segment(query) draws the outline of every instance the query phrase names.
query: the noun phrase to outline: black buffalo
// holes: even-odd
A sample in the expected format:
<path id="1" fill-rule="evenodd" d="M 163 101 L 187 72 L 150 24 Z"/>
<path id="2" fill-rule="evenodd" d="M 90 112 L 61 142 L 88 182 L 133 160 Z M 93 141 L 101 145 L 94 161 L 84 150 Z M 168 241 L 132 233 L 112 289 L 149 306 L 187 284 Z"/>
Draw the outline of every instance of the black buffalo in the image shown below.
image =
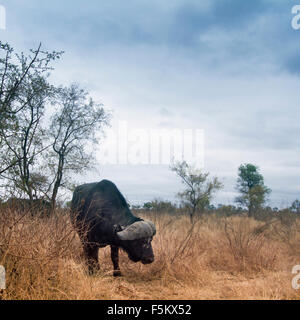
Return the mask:
<path id="1" fill-rule="evenodd" d="M 98 256 L 98 249 L 110 245 L 111 247 L 111 257 L 114 268 L 114 276 L 121 276 L 119 265 L 119 248 L 124 250 L 132 261 L 137 262 L 141 261 L 144 265 L 154 262 L 154 256 L 151 244 L 153 237 L 157 233 L 153 223 L 134 216 L 130 210 L 124 197 L 113 183 L 106 180 L 97 183 L 85 184 L 80 186 L 75 189 L 71 205 L 71 219 L 80 237 L 89 269 L 90 273 L 99 269 Z"/>

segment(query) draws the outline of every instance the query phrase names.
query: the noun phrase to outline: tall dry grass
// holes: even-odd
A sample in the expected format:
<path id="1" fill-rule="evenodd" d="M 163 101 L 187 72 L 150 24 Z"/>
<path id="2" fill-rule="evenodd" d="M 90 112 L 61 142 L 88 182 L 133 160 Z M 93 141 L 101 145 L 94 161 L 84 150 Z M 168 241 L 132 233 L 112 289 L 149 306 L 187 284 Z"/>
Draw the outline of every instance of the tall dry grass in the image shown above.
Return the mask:
<path id="1" fill-rule="evenodd" d="M 120 262 L 123 278 L 112 278 L 112 267 L 109 248 L 100 249 L 99 259 L 102 270 L 96 276 L 89 276 L 85 266 L 80 241 L 71 224 L 67 213 L 62 211 L 49 218 L 35 217 L 29 212 L 22 213 L 12 209 L 2 208 L 0 212 L 0 265 L 5 266 L 7 277 L 7 289 L 0 292 L 0 299 L 299 299 L 299 293 L 291 287 L 292 276 L 291 271 L 293 266 L 300 263 L 300 251 L 298 247 L 300 236 L 299 222 L 295 220 L 289 223 L 279 220 L 266 223 L 243 217 L 222 218 L 214 216 L 205 216 L 191 224 L 188 217 L 168 214 L 149 213 L 145 218 L 153 220 L 157 227 L 157 234 L 152 242 L 156 261 L 150 265 L 135 264 L 130 261 L 125 253 L 121 253 Z"/>

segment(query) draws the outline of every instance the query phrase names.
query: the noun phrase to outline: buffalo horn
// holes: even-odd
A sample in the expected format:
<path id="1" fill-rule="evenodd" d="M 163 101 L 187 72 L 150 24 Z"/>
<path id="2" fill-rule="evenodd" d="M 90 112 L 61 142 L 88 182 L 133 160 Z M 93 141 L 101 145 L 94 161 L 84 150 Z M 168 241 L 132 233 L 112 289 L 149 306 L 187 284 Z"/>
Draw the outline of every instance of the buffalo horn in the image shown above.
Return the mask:
<path id="1" fill-rule="evenodd" d="M 154 223 L 153 223 L 149 221 L 139 221 L 130 225 L 125 229 L 122 231 L 117 233 L 117 234 L 121 240 L 137 240 L 143 238 L 148 238 L 154 236 L 156 233 L 156 229 Z"/>

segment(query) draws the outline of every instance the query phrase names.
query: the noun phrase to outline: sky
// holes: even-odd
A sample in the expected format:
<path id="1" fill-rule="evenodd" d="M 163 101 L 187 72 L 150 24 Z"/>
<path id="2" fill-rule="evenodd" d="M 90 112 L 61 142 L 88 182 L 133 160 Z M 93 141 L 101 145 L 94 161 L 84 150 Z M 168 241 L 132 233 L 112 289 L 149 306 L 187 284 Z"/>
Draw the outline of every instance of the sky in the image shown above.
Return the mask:
<path id="1" fill-rule="evenodd" d="M 89 91 L 92 97 L 103 104 L 113 114 L 111 131 L 118 132 L 120 123 L 126 123 L 131 137 L 147 134 L 135 147 L 143 145 L 152 130 L 204 130 L 203 171 L 209 172 L 211 177 L 217 176 L 224 183 L 224 189 L 215 195 L 213 203 L 232 204 L 237 194 L 235 187 L 239 165 L 245 163 L 252 163 L 258 165 L 268 187 L 272 189 L 269 201 L 270 206 L 285 207 L 300 196 L 300 173 L 299 158 L 300 150 L 299 101 L 300 75 L 300 30 L 292 29 L 292 7 L 298 4 L 296 0 L 197 0 L 126 0 L 53 1 L 21 0 L 0 0 L 0 4 L 6 8 L 6 30 L 0 30 L 0 39 L 9 43 L 19 52 L 37 48 L 41 41 L 45 50 L 65 51 L 62 59 L 54 64 L 55 69 L 51 76 L 51 81 L 56 84 L 68 85 L 75 81 Z M 175 200 L 177 192 L 182 190 L 183 186 L 168 165 L 128 163 L 122 164 L 104 164 L 103 154 L 114 147 L 112 136 L 108 132 L 94 151 L 99 163 L 98 169 L 77 178 L 81 182 L 99 181 L 105 178 L 113 181 L 131 203 L 141 203 L 157 198 Z"/>

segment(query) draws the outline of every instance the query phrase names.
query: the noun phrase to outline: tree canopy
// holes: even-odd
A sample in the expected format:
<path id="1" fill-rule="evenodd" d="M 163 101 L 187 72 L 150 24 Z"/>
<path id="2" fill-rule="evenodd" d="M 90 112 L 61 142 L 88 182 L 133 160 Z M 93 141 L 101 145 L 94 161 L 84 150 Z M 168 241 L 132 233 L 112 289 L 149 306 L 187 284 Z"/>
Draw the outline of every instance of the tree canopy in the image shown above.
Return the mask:
<path id="1" fill-rule="evenodd" d="M 52 85 L 49 81 L 50 72 L 54 72 L 53 62 L 61 57 L 63 52 L 52 51 L 54 52 L 43 51 L 41 43 L 36 50 L 31 50 L 29 54 L 22 53 L 16 53 L 10 45 L 0 42 L 0 176 L 1 186 L 6 197 L 28 198 L 32 202 L 36 199 L 45 199 L 51 202 L 54 209 L 60 189 L 70 189 L 73 181 L 68 173 L 72 172 L 79 173 L 91 168 L 95 157 L 87 149 L 99 142 L 96 138 L 96 133 L 102 132 L 103 128 L 109 124 L 110 114 L 104 109 L 102 104 L 96 103 L 86 90 L 82 89 L 77 83 L 65 87 Z M 50 119 L 48 114 L 52 114 Z"/>
<path id="2" fill-rule="evenodd" d="M 178 196 L 181 200 L 183 205 L 188 209 L 191 222 L 192 222 L 196 212 L 200 213 L 209 206 L 211 200 L 214 193 L 215 192 L 223 187 L 222 183 L 215 177 L 209 180 L 209 173 L 204 173 L 200 170 L 189 164 L 185 161 L 181 162 L 176 162 L 171 166 L 171 170 L 177 174 L 181 178 L 181 182 L 184 184 L 185 188 L 182 192 L 178 193 Z"/>
<path id="3" fill-rule="evenodd" d="M 248 212 L 248 216 L 251 217 L 255 215 L 267 200 L 267 196 L 270 194 L 271 190 L 264 185 L 264 179 L 262 175 L 259 171 L 258 166 L 251 164 L 242 164 L 238 170 L 238 176 L 236 188 L 240 192 L 240 196 L 236 197 L 236 202 L 243 206 L 247 208 Z"/>

